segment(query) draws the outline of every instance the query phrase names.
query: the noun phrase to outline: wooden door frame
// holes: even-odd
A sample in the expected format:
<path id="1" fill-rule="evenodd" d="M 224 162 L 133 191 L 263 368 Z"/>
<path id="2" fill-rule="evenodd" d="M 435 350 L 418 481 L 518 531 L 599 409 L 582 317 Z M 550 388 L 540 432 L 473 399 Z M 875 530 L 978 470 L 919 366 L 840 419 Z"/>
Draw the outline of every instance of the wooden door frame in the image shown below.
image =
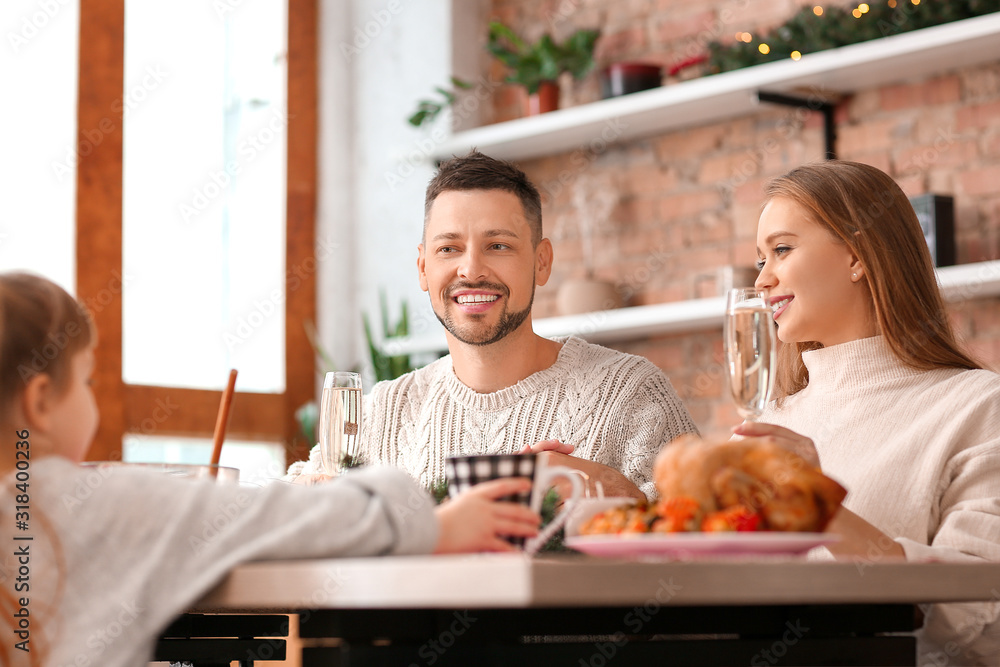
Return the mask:
<path id="1" fill-rule="evenodd" d="M 122 293 L 128 282 L 122 264 L 122 187 L 125 0 L 81 0 L 77 123 L 76 260 L 77 297 L 90 308 L 99 332 L 94 389 L 101 415 L 100 426 L 88 456 L 92 460 L 121 459 L 123 437 L 132 432 L 210 437 L 221 392 L 124 384 L 122 377 Z M 284 442 L 290 461 L 305 457 L 310 446 L 299 435 L 294 411 L 314 397 L 314 355 L 302 323 L 316 320 L 316 287 L 315 226 L 317 175 L 318 95 L 318 0 L 288 0 L 288 89 L 285 312 L 285 390 L 282 394 L 237 393 L 232 406 L 228 434 L 233 437 Z"/>

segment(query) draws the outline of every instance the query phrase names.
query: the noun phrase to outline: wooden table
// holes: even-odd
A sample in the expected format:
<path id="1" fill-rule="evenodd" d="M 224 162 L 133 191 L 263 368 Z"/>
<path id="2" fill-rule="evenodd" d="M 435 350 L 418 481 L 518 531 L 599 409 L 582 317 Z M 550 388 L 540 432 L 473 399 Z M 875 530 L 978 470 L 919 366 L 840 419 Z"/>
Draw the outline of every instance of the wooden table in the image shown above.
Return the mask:
<path id="1" fill-rule="evenodd" d="M 913 631 L 919 627 L 915 604 L 993 599 L 1000 587 L 1000 564 L 911 563 L 896 561 L 819 562 L 788 558 L 678 562 L 622 561 L 567 556 L 529 559 L 519 555 L 476 555 L 447 557 L 403 557 L 260 563 L 240 566 L 198 605 L 199 610 L 217 612 L 301 612 L 300 637 L 341 638 L 340 647 L 305 650 L 302 665 L 515 665 L 519 667 L 567 665 L 684 665 L 913 665 L 917 663 Z"/>

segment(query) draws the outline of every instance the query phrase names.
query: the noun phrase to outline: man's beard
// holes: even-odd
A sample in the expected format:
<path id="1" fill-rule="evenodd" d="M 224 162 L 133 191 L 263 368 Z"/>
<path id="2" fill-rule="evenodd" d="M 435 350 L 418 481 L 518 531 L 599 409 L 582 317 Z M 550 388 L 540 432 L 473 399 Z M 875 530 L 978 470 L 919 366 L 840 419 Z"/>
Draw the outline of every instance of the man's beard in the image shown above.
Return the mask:
<path id="1" fill-rule="evenodd" d="M 511 312 L 505 308 L 501 315 L 498 323 L 492 327 L 481 332 L 473 331 L 463 331 L 452 318 L 453 308 L 458 306 L 452 302 L 450 294 L 461 289 L 491 289 L 502 293 L 502 298 L 509 298 L 509 290 L 498 284 L 481 283 L 474 285 L 468 284 L 458 285 L 448 290 L 445 296 L 444 316 L 433 309 L 436 317 L 450 334 L 458 340 L 467 344 L 479 346 L 491 345 L 501 340 L 521 326 L 530 314 L 533 302 L 535 287 L 533 278 L 531 294 L 528 305 L 524 310 Z M 466 329 L 478 329 L 474 324 L 466 327 Z"/>

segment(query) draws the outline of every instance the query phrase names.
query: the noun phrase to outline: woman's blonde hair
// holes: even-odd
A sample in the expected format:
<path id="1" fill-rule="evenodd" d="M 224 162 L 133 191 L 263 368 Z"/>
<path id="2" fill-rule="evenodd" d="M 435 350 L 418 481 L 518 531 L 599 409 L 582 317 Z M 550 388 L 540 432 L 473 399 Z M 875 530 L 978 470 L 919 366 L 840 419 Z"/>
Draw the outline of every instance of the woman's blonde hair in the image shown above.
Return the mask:
<path id="1" fill-rule="evenodd" d="M 905 364 L 916 369 L 956 368 L 973 369 L 982 367 L 960 349 L 948 319 L 936 279 L 928 247 L 915 213 L 905 194 L 889 176 L 875 167 L 859 163 L 835 160 L 801 166 L 771 181 L 765 189 L 765 204 L 775 198 L 786 198 L 801 207 L 810 220 L 819 225 L 850 248 L 861 261 L 879 332 L 884 337 L 893 353 Z M 801 390 L 808 384 L 808 373 L 802 361 L 802 352 L 822 346 L 817 341 L 782 344 L 776 376 L 776 398 L 780 400 Z"/>
<path id="2" fill-rule="evenodd" d="M 91 319 L 85 308 L 62 288 L 49 280 L 29 273 L 13 272 L 0 274 L 0 419 L 6 417 L 26 384 L 34 376 L 44 373 L 51 377 L 58 393 L 67 388 L 70 378 L 71 360 L 77 352 L 84 350 L 96 342 L 96 336 Z"/>

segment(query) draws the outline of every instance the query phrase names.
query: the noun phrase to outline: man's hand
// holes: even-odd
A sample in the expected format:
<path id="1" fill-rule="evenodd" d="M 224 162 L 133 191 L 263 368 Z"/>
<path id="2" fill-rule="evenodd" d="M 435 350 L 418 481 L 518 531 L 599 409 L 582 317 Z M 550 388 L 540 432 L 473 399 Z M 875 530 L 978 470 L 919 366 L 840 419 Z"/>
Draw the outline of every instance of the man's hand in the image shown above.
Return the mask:
<path id="1" fill-rule="evenodd" d="M 541 518 L 526 506 L 512 502 L 498 502 L 497 499 L 514 494 L 529 491 L 532 485 L 531 480 L 524 478 L 505 478 L 478 484 L 435 509 L 439 524 L 439 534 L 434 553 L 459 553 L 489 551 L 514 551 L 516 547 L 501 538 L 506 537 L 532 537 L 537 535 Z"/>
<path id="2" fill-rule="evenodd" d="M 536 445 L 526 445 L 518 454 L 538 453 L 550 451 L 568 455 L 572 453 L 575 449 L 575 445 L 560 442 L 559 440 L 552 439 L 538 442 Z"/>
<path id="3" fill-rule="evenodd" d="M 596 497 L 599 483 L 604 495 L 610 497 L 630 497 L 645 501 L 646 497 L 635 485 L 617 470 L 603 464 L 581 458 L 570 456 L 555 449 L 544 450 L 539 453 L 539 459 L 544 458 L 546 465 L 555 466 L 565 466 L 580 471 L 583 475 L 589 497 Z M 571 494 L 570 482 L 557 478 L 555 484 L 557 490 L 563 499 L 569 498 Z"/>

